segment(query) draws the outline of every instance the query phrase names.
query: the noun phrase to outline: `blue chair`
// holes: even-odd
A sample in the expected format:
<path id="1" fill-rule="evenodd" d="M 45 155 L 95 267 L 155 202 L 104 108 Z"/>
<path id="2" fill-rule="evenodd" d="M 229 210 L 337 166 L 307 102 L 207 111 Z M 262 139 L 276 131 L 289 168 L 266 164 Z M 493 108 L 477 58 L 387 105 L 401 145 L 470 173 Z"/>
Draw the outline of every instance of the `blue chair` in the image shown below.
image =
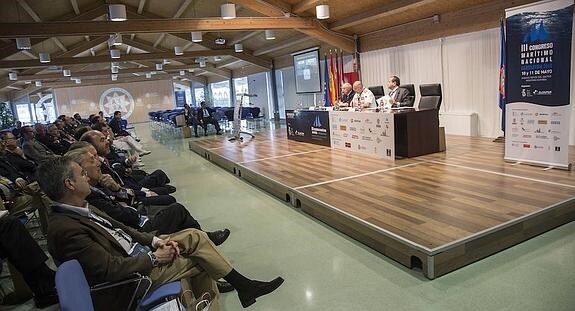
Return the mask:
<path id="1" fill-rule="evenodd" d="M 132 278 L 117 282 L 109 282 L 97 285 L 90 288 L 88 284 L 81 266 L 77 260 L 71 260 L 65 262 L 58 267 L 55 280 L 57 292 L 60 302 L 60 307 L 62 311 L 93 311 L 94 309 L 91 293 L 100 290 L 136 282 L 137 286 L 128 306 L 128 310 L 134 309 L 134 301 L 139 301 L 138 310 L 147 311 L 165 302 L 172 300 L 177 300 L 179 307 L 180 303 L 181 283 L 177 281 L 165 284 L 150 292 L 151 280 L 147 277 L 137 274 Z M 143 287 L 142 300 L 135 296 L 139 293 L 142 292 Z"/>

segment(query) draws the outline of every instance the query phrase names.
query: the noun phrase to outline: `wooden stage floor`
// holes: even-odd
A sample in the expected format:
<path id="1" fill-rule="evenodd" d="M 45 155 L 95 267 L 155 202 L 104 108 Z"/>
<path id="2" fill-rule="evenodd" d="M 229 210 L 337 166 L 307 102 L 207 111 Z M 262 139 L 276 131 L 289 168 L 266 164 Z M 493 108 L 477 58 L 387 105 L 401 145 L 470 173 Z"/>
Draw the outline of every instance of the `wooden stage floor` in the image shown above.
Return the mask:
<path id="1" fill-rule="evenodd" d="M 229 142 L 222 136 L 201 140 L 190 141 L 190 149 L 241 178 L 255 185 L 410 268 L 419 268 L 430 280 L 440 276 L 575 219 L 575 172 L 503 162 L 503 143 L 495 143 L 490 139 L 447 135 L 446 139 L 447 151 L 414 158 L 389 161 L 315 145 L 287 140 L 285 128 L 257 135 L 241 144 Z M 571 162 L 575 162 L 575 149 L 571 148 Z"/>

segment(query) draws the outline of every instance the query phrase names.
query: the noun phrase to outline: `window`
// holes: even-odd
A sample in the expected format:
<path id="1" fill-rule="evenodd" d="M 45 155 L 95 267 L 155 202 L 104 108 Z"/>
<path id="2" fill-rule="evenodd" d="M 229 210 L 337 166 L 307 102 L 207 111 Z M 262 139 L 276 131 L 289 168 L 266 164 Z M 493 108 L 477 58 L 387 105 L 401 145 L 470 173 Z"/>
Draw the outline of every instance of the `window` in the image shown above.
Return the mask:
<path id="1" fill-rule="evenodd" d="M 200 102 L 205 100 L 204 88 L 203 87 L 201 88 L 194 88 L 195 106 L 199 106 L 199 104 Z"/>
<path id="2" fill-rule="evenodd" d="M 236 100 L 238 100 L 242 94 L 245 94 L 249 93 L 248 82 L 247 76 L 242 78 L 238 78 L 234 79 L 234 85 L 236 96 Z"/>
<path id="3" fill-rule="evenodd" d="M 16 105 L 17 119 L 20 121 L 24 124 L 32 124 L 32 118 L 30 112 L 30 108 L 29 104 L 18 104 Z"/>
<path id="4" fill-rule="evenodd" d="M 212 95 L 212 101 L 211 105 L 214 107 L 230 107 L 230 90 L 229 81 L 221 81 L 223 82 L 214 83 L 210 84 L 211 91 Z"/>

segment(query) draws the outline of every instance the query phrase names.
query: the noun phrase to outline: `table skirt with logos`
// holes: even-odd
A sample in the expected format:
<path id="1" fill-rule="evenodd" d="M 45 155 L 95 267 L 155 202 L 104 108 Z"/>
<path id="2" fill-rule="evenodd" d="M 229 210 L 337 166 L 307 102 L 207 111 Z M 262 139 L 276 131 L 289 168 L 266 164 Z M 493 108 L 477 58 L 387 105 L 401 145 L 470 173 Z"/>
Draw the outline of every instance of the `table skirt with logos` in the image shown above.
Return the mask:
<path id="1" fill-rule="evenodd" d="M 432 109 L 401 109 L 375 112 L 371 111 L 360 112 L 354 111 L 297 110 L 286 110 L 287 134 L 289 139 L 331 147 L 337 149 L 347 150 L 393 160 L 396 156 L 401 157 L 412 157 L 439 152 L 439 123 L 438 110 Z"/>

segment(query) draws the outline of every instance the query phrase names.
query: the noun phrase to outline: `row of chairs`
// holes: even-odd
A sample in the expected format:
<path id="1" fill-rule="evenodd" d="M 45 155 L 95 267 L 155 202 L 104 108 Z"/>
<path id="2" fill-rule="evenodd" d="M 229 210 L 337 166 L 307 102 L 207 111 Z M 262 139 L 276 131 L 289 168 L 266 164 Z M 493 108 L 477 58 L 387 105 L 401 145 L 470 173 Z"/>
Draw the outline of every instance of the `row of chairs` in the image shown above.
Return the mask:
<path id="1" fill-rule="evenodd" d="M 440 83 L 436 83 L 434 84 L 423 84 L 419 85 L 420 95 L 420 99 L 418 104 L 418 108 L 423 109 L 435 109 L 439 110 L 442 100 L 442 89 Z M 416 96 L 414 84 L 403 84 L 398 87 L 408 90 L 408 104 L 405 106 L 413 107 L 415 102 L 415 98 Z M 383 86 L 373 86 L 368 88 L 374 95 L 376 99 L 384 96 L 385 94 Z"/>

